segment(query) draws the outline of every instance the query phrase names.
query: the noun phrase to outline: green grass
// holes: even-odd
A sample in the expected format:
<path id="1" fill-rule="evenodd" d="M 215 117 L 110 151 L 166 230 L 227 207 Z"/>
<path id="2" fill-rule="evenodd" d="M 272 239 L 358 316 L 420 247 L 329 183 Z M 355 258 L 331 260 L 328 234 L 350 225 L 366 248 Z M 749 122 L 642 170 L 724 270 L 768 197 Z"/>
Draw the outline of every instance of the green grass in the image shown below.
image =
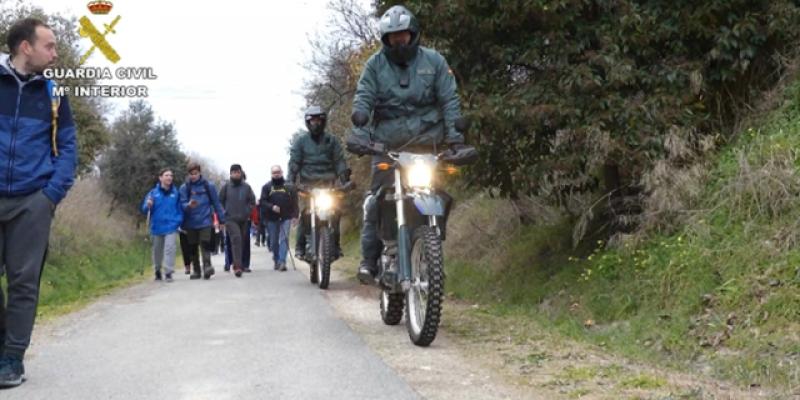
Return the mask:
<path id="1" fill-rule="evenodd" d="M 640 245 L 610 249 L 592 239 L 588 247 L 573 249 L 569 240 L 573 221 L 562 221 L 552 226 L 524 226 L 511 243 L 497 243 L 508 248 L 506 254 L 493 259 L 460 259 L 456 256 L 447 259 L 448 293 L 456 298 L 487 304 L 492 312 L 533 319 L 569 337 L 596 344 L 618 354 L 683 370 L 709 371 L 713 377 L 731 379 L 743 385 L 755 384 L 780 390 L 800 385 L 800 206 L 800 108 L 800 82 L 787 89 L 784 104 L 714 156 L 708 180 L 698 201 L 699 210 L 673 234 L 652 235 Z M 635 377 L 628 384 L 633 387 L 658 385 L 660 381 Z"/>
<path id="2" fill-rule="evenodd" d="M 81 255 L 66 255 L 56 254 L 48 257 L 41 280 L 38 315 L 47 318 L 67 313 L 83 306 L 100 296 L 108 293 L 112 290 L 144 279 L 140 274 L 143 262 L 147 263 L 144 273 L 148 280 L 151 276 L 151 271 L 149 257 L 145 259 L 147 250 L 142 244 L 132 245 L 120 246 L 97 247 Z M 3 279 L 4 293 L 7 294 L 5 278 Z"/>

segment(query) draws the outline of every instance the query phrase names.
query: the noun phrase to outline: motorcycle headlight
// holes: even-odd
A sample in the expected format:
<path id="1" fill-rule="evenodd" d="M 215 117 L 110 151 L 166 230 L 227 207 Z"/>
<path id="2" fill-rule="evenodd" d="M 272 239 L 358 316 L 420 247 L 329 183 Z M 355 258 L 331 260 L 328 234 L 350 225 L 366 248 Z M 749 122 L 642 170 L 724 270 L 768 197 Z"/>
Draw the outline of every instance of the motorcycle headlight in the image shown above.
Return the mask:
<path id="1" fill-rule="evenodd" d="M 430 187 L 432 183 L 433 173 L 433 168 L 429 165 L 423 162 L 416 162 L 408 169 L 407 176 L 409 186 L 414 187 Z"/>
<path id="2" fill-rule="evenodd" d="M 318 193 L 315 199 L 316 207 L 321 210 L 326 210 L 330 209 L 333 205 L 334 201 L 330 193 L 324 192 Z"/>

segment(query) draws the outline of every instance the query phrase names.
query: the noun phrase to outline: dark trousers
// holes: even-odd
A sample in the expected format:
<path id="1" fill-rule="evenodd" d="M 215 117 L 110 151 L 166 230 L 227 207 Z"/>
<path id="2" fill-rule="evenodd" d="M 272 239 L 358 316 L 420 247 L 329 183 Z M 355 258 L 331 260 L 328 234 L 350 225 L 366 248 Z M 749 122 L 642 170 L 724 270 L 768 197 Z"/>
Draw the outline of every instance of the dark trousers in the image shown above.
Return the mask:
<path id="1" fill-rule="evenodd" d="M 179 236 L 180 247 L 182 255 L 183 261 L 183 265 L 186 267 L 190 266 L 192 262 L 191 255 L 191 248 L 189 244 L 187 235 L 185 231 L 180 231 Z"/>
<path id="2" fill-rule="evenodd" d="M 243 237 L 242 254 L 242 268 L 249 268 L 250 266 L 251 251 L 249 229 L 247 229 L 247 236 Z M 230 235 L 226 233 L 224 242 L 225 244 L 225 269 L 229 268 L 233 263 L 233 258 L 231 244 Z M 247 223 L 249 228 L 250 221 L 248 221 Z"/>
<path id="3" fill-rule="evenodd" d="M 373 169 L 370 187 L 370 191 L 365 198 L 363 208 L 364 212 L 361 235 L 361 248 L 363 260 L 370 266 L 374 268 L 382 250 L 383 244 L 379 238 L 377 232 L 379 217 L 380 217 L 378 200 L 375 195 L 381 187 L 391 187 L 394 183 L 394 170 L 383 171 Z"/>
<path id="4" fill-rule="evenodd" d="M 202 255 L 202 266 L 204 270 L 212 269 L 211 260 L 213 227 L 207 227 L 206 228 L 196 229 L 187 229 L 186 235 L 188 240 L 189 252 L 194 274 L 200 274 L 201 268 L 201 253 Z"/>
<path id="5" fill-rule="evenodd" d="M 265 245 L 268 243 L 266 238 L 267 224 L 262 222 L 263 223 L 259 223 L 258 229 L 258 233 L 256 242 L 260 244 Z"/>
<path id="6" fill-rule="evenodd" d="M 228 220 L 225 225 L 227 234 L 230 238 L 231 248 L 231 254 L 234 267 L 243 267 L 242 257 L 243 249 L 243 241 L 247 241 L 249 245 L 249 229 L 247 221 L 236 221 Z"/>
<path id="7" fill-rule="evenodd" d="M 27 196 L 0 198 L 0 260 L 4 260 L 0 267 L 0 275 L 5 274 L 7 278 L 8 302 L 4 303 L 5 295 L 0 288 L 0 344 L 5 355 L 21 359 L 29 346 L 37 309 L 41 276 L 46 256 L 53 213 L 53 203 L 39 190 Z"/>

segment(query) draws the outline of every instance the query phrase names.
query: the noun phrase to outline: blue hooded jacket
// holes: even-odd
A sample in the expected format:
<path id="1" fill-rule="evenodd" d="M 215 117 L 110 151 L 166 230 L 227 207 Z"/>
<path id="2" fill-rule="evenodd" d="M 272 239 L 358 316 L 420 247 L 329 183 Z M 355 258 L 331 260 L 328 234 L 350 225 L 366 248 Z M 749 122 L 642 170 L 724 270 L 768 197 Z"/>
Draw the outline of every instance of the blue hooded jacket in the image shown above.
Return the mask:
<path id="1" fill-rule="evenodd" d="M 153 198 L 153 204 L 150 216 L 150 233 L 153 235 L 166 235 L 176 232 L 182 223 L 184 213 L 180 204 L 180 195 L 178 190 L 173 183 L 168 190 L 164 190 L 158 182 L 155 187 L 147 193 L 143 200 L 141 207 L 141 212 L 145 214 L 148 212 L 147 202 L 148 198 Z"/>
<path id="2" fill-rule="evenodd" d="M 220 224 L 224 224 L 224 210 L 220 203 L 216 189 L 213 183 L 207 181 L 201 175 L 197 182 L 192 183 L 189 179 L 180 187 L 180 198 L 181 206 L 184 212 L 184 220 L 182 225 L 184 229 L 200 229 L 213 226 L 212 213 L 216 211 Z M 194 208 L 189 208 L 189 202 L 194 199 L 199 204 Z"/>
<path id="3" fill-rule="evenodd" d="M 28 195 L 40 190 L 56 205 L 61 201 L 73 184 L 77 163 L 77 149 L 76 130 L 67 98 L 62 96 L 58 110 L 56 141 L 58 156 L 52 151 L 52 120 L 51 99 L 47 87 L 47 80 L 40 74 L 23 83 L 11 69 L 8 55 L 0 53 L 0 196 L 7 197 Z"/>

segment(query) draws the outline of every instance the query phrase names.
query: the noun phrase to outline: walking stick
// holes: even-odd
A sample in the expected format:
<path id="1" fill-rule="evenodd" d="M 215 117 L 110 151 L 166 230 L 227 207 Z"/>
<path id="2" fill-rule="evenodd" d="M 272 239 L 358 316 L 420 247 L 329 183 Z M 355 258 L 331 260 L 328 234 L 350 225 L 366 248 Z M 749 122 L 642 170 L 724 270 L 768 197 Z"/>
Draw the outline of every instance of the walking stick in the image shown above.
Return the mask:
<path id="1" fill-rule="evenodd" d="M 151 209 L 149 207 L 148 209 L 146 223 L 146 234 L 145 239 L 144 239 L 146 243 L 149 242 L 149 225 L 151 213 Z M 147 253 L 148 255 L 147 247 L 150 247 L 146 245 L 146 249 L 144 255 L 144 259 L 141 265 L 140 270 L 140 276 L 143 276 L 145 265 L 147 262 Z"/>

